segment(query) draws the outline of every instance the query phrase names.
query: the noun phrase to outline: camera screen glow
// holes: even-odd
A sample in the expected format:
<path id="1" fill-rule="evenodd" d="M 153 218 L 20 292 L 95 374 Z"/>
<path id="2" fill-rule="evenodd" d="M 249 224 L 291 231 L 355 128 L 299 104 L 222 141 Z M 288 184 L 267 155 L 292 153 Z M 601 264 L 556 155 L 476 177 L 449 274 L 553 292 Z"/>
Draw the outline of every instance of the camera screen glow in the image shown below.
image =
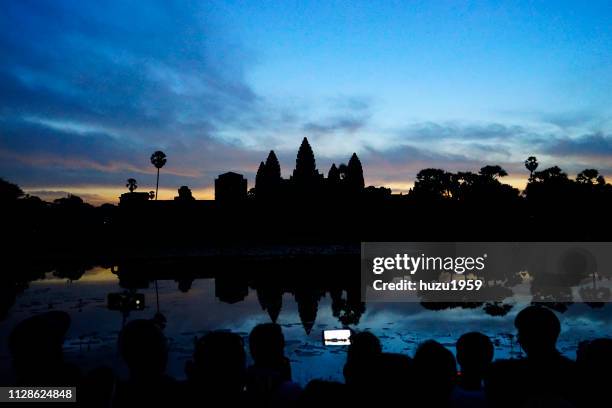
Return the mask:
<path id="1" fill-rule="evenodd" d="M 344 329 L 338 330 L 327 330 L 323 331 L 324 345 L 350 345 L 350 338 L 351 334 L 350 330 Z"/>

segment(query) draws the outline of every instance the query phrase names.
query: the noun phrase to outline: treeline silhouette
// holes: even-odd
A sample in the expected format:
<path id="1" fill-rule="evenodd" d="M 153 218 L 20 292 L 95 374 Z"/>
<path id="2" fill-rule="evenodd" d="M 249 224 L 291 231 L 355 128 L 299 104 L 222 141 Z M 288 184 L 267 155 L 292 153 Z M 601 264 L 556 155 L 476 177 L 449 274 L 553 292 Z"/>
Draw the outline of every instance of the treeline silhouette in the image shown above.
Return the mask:
<path id="1" fill-rule="evenodd" d="M 31 317 L 17 324 L 8 338 L 16 386 L 77 386 L 77 405 L 98 407 L 175 406 L 335 407 L 342 405 L 440 407 L 581 407 L 608 406 L 607 371 L 612 363 L 612 339 L 601 338 L 580 342 L 575 361 L 562 355 L 555 346 L 562 330 L 558 317 L 548 308 L 532 305 L 519 312 L 514 321 L 520 345 L 527 358 L 495 359 L 493 343 L 489 337 L 479 332 L 468 332 L 458 338 L 455 353 L 433 339 L 422 342 L 413 355 L 385 352 L 379 339 L 369 331 L 353 332 L 343 368 L 344 382 L 313 379 L 303 388 L 293 381 L 291 361 L 285 353 L 285 341 L 281 326 L 271 323 L 256 325 L 246 339 L 229 331 L 213 331 L 194 339 L 192 356 L 185 366 L 186 381 L 179 381 L 166 374 L 168 359 L 168 344 L 161 325 L 155 320 L 136 319 L 127 323 L 118 335 L 117 350 L 129 369 L 128 378 L 119 378 L 110 366 L 99 366 L 88 372 L 64 360 L 62 349 L 63 338 L 70 325 L 70 317 L 66 312 L 52 311 Z M 253 363 L 247 365 L 247 349 Z"/>
<path id="2" fill-rule="evenodd" d="M 217 200 L 195 200 L 187 186 L 180 186 L 175 200 L 156 200 L 160 169 L 166 164 L 167 156 L 158 150 L 150 158 L 157 171 L 156 191 L 137 193 L 138 183 L 133 177 L 126 181 L 128 192 L 122 195 L 120 205 L 105 204 L 95 208 L 73 194 L 49 203 L 25 193 L 16 185 L 0 178 L 0 197 L 5 235 L 12 251 L 31 250 L 55 255 L 110 251 L 129 253 L 136 250 L 153 250 L 159 252 L 169 248 L 200 248 L 204 245 L 257 245 L 265 243 L 301 244 L 356 243 L 368 241 L 594 241 L 607 239 L 612 223 L 606 212 L 612 206 L 612 187 L 596 169 L 586 169 L 572 179 L 557 166 L 538 171 L 538 160 L 532 156 L 525 161 L 529 176 L 525 190 L 521 191 L 501 181 L 508 173 L 498 165 L 486 165 L 477 172 L 453 172 L 430 168 L 418 171 L 413 188 L 406 194 L 392 194 L 390 188 L 365 186 L 362 164 L 355 153 L 346 164 L 332 165 L 326 177 L 318 171 L 313 150 L 305 137 L 297 155 L 295 168 L 288 179 L 282 178 L 278 160 L 273 150 L 259 167 L 254 188 L 246 192 L 246 179 L 235 173 L 225 173 L 215 181 Z"/>

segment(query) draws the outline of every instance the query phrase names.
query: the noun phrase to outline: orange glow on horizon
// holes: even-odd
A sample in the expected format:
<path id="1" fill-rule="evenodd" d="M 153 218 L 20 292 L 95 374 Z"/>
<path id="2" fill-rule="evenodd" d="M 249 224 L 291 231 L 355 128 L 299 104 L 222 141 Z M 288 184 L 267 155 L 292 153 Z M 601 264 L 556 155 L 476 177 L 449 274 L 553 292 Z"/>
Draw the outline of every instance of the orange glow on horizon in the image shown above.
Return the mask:
<path id="1" fill-rule="evenodd" d="M 84 201 L 94 205 L 100 205 L 106 203 L 117 204 L 119 201 L 119 196 L 128 190 L 123 186 L 114 187 L 95 185 L 90 186 L 57 186 L 31 187 L 24 189 L 26 193 L 39 196 L 42 199 L 49 202 L 61 197 L 65 197 L 67 193 L 74 194 L 81 197 Z M 366 186 L 371 186 L 391 188 L 393 194 L 407 194 L 414 184 L 414 180 L 400 181 L 377 179 L 370 179 L 366 178 Z M 524 174 L 511 174 L 499 180 L 503 183 L 508 184 L 522 191 L 523 191 L 527 183 L 528 179 Z M 199 200 L 214 200 L 214 185 L 211 186 L 199 188 L 192 188 L 192 193 L 195 198 Z M 161 187 L 159 190 L 159 200 L 173 200 L 178 194 L 178 186 L 175 188 Z M 155 189 L 154 187 L 148 186 L 142 186 L 137 189 L 138 192 L 147 192 Z M 568 175 L 573 179 L 576 175 Z M 253 185 L 249 183 L 249 188 Z"/>
<path id="2" fill-rule="evenodd" d="M 38 196 L 45 201 L 52 201 L 57 198 L 65 197 L 68 193 L 80 196 L 84 201 L 94 205 L 100 205 L 106 203 L 117 204 L 119 201 L 119 196 L 128 190 L 124 187 L 119 187 L 97 186 L 60 186 L 30 187 L 24 190 L 26 193 Z M 214 189 L 212 186 L 198 189 L 192 189 L 192 193 L 195 198 L 199 200 L 210 200 L 214 199 Z M 158 193 L 160 200 L 172 200 L 178 195 L 177 188 L 160 188 Z M 154 191 L 154 188 L 148 188 L 140 187 L 135 191 L 142 192 Z"/>

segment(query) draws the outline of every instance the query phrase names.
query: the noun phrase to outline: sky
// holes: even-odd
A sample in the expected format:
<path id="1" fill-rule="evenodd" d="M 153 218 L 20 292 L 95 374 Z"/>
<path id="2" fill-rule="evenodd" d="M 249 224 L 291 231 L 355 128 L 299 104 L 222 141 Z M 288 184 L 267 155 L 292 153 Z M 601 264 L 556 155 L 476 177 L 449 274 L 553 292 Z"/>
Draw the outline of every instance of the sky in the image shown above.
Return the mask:
<path id="1" fill-rule="evenodd" d="M 213 198 L 214 177 L 230 170 L 244 174 L 252 188 L 257 167 L 272 148 L 280 158 L 284 178 L 290 176 L 301 139 L 308 136 L 320 171 L 326 174 L 331 164 L 347 162 L 353 151 L 360 155 L 367 185 L 388 186 L 396 192 L 407 192 L 420 168 L 434 167 L 454 171 L 475 171 L 487 164 L 499 164 L 509 172 L 506 182 L 521 187 L 526 182 L 525 157 L 536 155 L 542 168 L 558 165 L 572 176 L 585 168 L 595 168 L 612 178 L 612 4 L 608 1 L 383 1 L 122 1 L 0 0 L 0 177 L 20 185 L 25 191 L 49 200 L 72 192 L 95 204 L 117 201 L 129 177 L 137 178 L 140 192 L 155 189 L 155 171 L 148 159 L 154 150 L 163 150 L 169 158 L 160 176 L 160 199 L 171 199 L 180 185 L 189 185 L 197 199 Z"/>

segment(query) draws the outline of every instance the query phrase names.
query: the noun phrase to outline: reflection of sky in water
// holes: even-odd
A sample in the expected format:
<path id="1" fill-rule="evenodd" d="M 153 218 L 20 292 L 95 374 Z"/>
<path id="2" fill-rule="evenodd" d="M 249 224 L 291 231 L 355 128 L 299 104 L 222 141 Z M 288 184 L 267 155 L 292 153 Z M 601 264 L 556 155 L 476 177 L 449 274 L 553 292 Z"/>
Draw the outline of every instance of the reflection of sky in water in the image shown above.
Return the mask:
<path id="1" fill-rule="evenodd" d="M 120 291 L 116 277 L 108 269 L 95 268 L 84 275 L 80 280 L 72 282 L 55 278 L 32 282 L 29 289 L 19 296 L 6 321 L 0 323 L 0 347 L 1 384 L 9 379 L 9 361 L 6 348 L 8 334 L 15 323 L 28 316 L 51 308 L 68 311 L 73 319 L 65 346 L 68 358 L 87 369 L 101 362 L 114 365 L 121 374 L 126 372 L 116 352 L 116 337 L 122 323 L 121 313 L 106 309 L 107 293 Z M 482 331 L 492 337 L 496 345 L 496 357 L 507 357 L 519 350 L 505 334 L 514 333 L 513 320 L 520 307 L 516 306 L 506 317 L 491 317 L 479 309 L 455 309 L 440 311 L 429 311 L 414 303 L 369 303 L 357 329 L 372 331 L 380 337 L 386 351 L 413 353 L 419 342 L 429 338 L 435 338 L 454 351 L 454 342 L 463 333 L 474 330 Z M 269 321 L 268 314 L 261 309 L 254 291 L 250 290 L 245 300 L 234 304 L 223 303 L 215 298 L 214 280 L 196 280 L 188 293 L 179 292 L 175 281 L 159 281 L 161 309 L 168 321 L 166 333 L 170 341 L 171 353 L 168 372 L 178 378 L 183 377 L 184 363 L 191 355 L 193 338 L 213 329 L 230 329 L 246 337 L 255 324 Z M 302 327 L 293 295 L 285 294 L 278 322 L 283 326 L 287 342 L 287 355 L 292 359 L 294 379 L 303 384 L 313 377 L 336 379 L 342 379 L 342 368 L 345 358 L 345 347 L 322 346 L 322 330 L 342 327 L 332 314 L 330 297 L 326 295 L 319 303 L 317 318 L 311 334 L 307 335 Z M 612 305 L 595 310 L 581 304 L 574 304 L 562 316 L 563 330 L 559 344 L 560 351 L 575 358 L 575 346 L 580 340 L 612 335 Z M 132 312 L 128 319 L 152 317 L 155 311 L 154 284 L 147 289 L 138 291 L 146 295 L 146 307 L 144 311 Z"/>

